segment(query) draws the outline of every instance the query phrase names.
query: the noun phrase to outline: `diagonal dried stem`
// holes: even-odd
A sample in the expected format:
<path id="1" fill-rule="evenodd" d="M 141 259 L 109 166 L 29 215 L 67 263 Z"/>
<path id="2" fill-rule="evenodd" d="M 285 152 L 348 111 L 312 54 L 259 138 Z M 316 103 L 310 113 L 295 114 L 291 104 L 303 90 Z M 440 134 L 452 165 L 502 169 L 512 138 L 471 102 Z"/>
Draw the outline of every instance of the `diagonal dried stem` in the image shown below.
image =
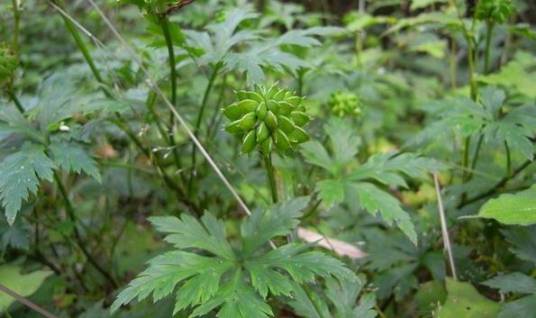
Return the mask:
<path id="1" fill-rule="evenodd" d="M 447 253 L 450 267 L 452 276 L 457 281 L 457 275 L 453 256 L 452 249 L 446 221 L 446 217 L 443 203 L 441 195 L 441 191 L 437 173 L 434 172 L 433 175 L 438 205 L 438 209 L 440 218 L 441 228 L 443 240 L 444 248 Z"/>

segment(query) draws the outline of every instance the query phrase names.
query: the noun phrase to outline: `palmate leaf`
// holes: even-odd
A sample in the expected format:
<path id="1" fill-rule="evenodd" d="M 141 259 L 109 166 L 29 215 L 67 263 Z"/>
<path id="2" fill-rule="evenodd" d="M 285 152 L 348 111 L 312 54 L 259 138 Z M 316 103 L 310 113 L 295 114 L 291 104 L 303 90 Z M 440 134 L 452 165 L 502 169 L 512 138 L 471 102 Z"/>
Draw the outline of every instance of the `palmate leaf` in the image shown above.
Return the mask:
<path id="1" fill-rule="evenodd" d="M 513 225 L 527 225 L 536 224 L 536 186 L 532 186 L 530 189 L 513 194 L 504 194 L 494 199 L 490 200 L 483 205 L 480 210 L 478 216 L 484 218 L 492 218 L 504 224 Z"/>
<path id="2" fill-rule="evenodd" d="M 202 316 L 217 309 L 218 317 L 269 317 L 274 315 L 266 301 L 269 295 L 292 297 L 294 284 L 314 283 L 316 277 L 333 277 L 339 280 L 351 281 L 355 279 L 354 274 L 336 259 L 316 251 L 311 251 L 309 246 L 301 244 L 288 244 L 266 252 L 267 242 L 274 237 L 287 235 L 298 223 L 298 219 L 307 203 L 307 198 L 298 198 L 275 206 L 267 211 L 255 211 L 250 219 L 246 220 L 241 227 L 241 248 L 233 249 L 226 238 L 223 223 L 208 213 L 202 217 L 201 222 L 190 216 L 183 214 L 180 219 L 175 217 L 154 217 L 150 220 L 160 232 L 167 234 L 165 240 L 174 245 L 175 250 L 162 254 L 149 261 L 149 266 L 120 293 L 112 306 L 113 311 L 135 299 L 142 300 L 151 296 L 155 302 L 176 291 L 175 312 L 189 309 L 191 317 Z"/>
<path id="3" fill-rule="evenodd" d="M 25 143 L 19 151 L 8 156 L 0 163 L 0 200 L 5 210 L 6 217 L 9 224 L 13 224 L 16 216 L 21 207 L 23 201 L 27 199 L 30 194 L 36 194 L 40 179 L 52 181 L 53 177 L 53 170 L 56 167 L 52 160 L 45 154 L 43 147 L 37 145 Z"/>
<path id="4" fill-rule="evenodd" d="M 414 226 L 408 213 L 402 209 L 399 201 L 388 193 L 380 189 L 372 183 L 359 182 L 352 185 L 357 193 L 362 208 L 374 215 L 379 213 L 387 224 L 391 225 L 395 222 L 402 231 L 415 244 L 417 244 L 417 234 Z"/>

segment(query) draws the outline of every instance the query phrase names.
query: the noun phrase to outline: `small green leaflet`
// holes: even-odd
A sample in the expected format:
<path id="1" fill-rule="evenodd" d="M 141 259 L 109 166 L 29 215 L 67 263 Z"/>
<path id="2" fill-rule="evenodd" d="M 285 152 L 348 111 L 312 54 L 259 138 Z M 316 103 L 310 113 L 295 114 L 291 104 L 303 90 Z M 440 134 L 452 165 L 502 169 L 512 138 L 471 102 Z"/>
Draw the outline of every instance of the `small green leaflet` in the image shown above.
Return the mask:
<path id="1" fill-rule="evenodd" d="M 101 181 L 101 176 L 96 163 L 80 145 L 73 143 L 58 142 L 60 143 L 53 143 L 49 148 L 55 163 L 64 170 L 77 173 L 79 174 L 83 172 L 92 177 L 100 183 Z"/>
<path id="2" fill-rule="evenodd" d="M 356 280 L 354 274 L 339 261 L 333 257 L 311 250 L 310 246 L 301 244 L 287 244 L 271 250 L 267 249 L 268 241 L 274 237 L 288 235 L 298 224 L 303 210 L 308 204 L 308 198 L 298 198 L 274 206 L 270 209 L 265 211 L 258 210 L 241 225 L 241 242 L 238 249 L 232 247 L 226 236 L 223 222 L 208 213 L 203 216 L 200 221 L 184 213 L 180 219 L 175 217 L 154 217 L 150 220 L 159 232 L 167 234 L 165 240 L 174 245 L 175 249 L 158 256 L 149 261 L 149 267 L 130 283 L 118 296 L 112 307 L 112 312 L 135 299 L 142 300 L 151 296 L 155 302 L 176 291 L 175 312 L 187 310 L 191 312 L 190 317 L 202 316 L 214 310 L 218 310 L 218 317 L 240 318 L 261 317 L 270 317 L 274 315 L 267 301 L 269 295 L 292 297 L 294 291 L 293 284 L 314 283 L 317 276 L 326 278 L 333 277 L 342 282 Z"/>
<path id="3" fill-rule="evenodd" d="M 21 207 L 23 201 L 27 199 L 29 195 L 37 192 L 40 179 L 52 181 L 53 177 L 53 171 L 56 167 L 52 160 L 47 157 L 42 146 L 26 143 L 19 151 L 6 157 L 0 164 L 0 200 L 5 210 L 6 217 L 9 224 L 13 224 L 16 216 Z"/>
<path id="4" fill-rule="evenodd" d="M 486 285 L 492 288 L 499 289 L 501 293 L 516 293 L 529 295 L 504 304 L 498 317 L 501 318 L 531 317 L 536 310 L 536 281 L 534 278 L 518 272 L 514 272 L 502 276 L 498 276 L 484 282 L 482 284 Z"/>
<path id="5" fill-rule="evenodd" d="M 536 224 L 536 184 L 529 189 L 513 194 L 504 194 L 494 199 L 490 200 L 483 205 L 480 210 L 478 216 L 484 218 L 491 218 L 508 225 L 527 225 Z"/>

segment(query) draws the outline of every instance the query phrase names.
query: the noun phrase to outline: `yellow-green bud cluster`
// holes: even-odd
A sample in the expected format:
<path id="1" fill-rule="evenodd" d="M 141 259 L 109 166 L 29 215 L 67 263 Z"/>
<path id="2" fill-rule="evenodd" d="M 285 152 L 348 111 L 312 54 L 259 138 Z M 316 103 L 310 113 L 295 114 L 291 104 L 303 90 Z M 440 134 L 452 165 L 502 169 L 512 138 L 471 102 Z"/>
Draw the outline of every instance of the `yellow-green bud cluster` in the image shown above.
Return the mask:
<path id="1" fill-rule="evenodd" d="M 269 88 L 257 86 L 254 91 L 238 91 L 237 95 L 239 100 L 223 109 L 223 113 L 231 122 L 225 127 L 228 132 L 236 135 L 242 139 L 242 152 L 248 153 L 257 148 L 264 154 L 269 154 L 274 148 L 284 153 L 290 150 L 296 145 L 309 140 L 309 136 L 303 127 L 310 119 L 304 111 L 301 97 L 296 96 L 293 92 L 273 86 Z"/>
<path id="2" fill-rule="evenodd" d="M 343 91 L 338 91 L 331 94 L 329 102 L 329 105 L 333 114 L 340 117 L 351 116 L 360 116 L 362 112 L 361 106 L 361 102 L 358 96 L 352 93 Z"/>
<path id="3" fill-rule="evenodd" d="M 0 44 L 0 86 L 11 77 L 13 73 L 16 69 L 18 64 L 18 61 L 16 56 L 8 46 Z"/>

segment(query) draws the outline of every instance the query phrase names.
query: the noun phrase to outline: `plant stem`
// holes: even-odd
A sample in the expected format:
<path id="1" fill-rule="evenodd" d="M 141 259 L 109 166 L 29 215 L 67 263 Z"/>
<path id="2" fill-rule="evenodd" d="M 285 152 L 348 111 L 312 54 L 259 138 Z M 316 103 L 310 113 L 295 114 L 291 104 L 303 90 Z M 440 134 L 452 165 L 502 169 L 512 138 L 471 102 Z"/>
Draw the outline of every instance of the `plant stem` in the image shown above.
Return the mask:
<path id="1" fill-rule="evenodd" d="M 21 114 L 24 113 L 24 108 L 20 102 L 20 101 L 12 90 L 13 89 L 9 89 L 8 88 L 7 93 L 9 97 L 14 103 L 17 109 Z"/>
<path id="2" fill-rule="evenodd" d="M 462 181 L 466 181 L 470 174 L 468 173 L 469 161 L 469 154 L 470 150 L 471 138 L 470 137 L 466 137 L 465 139 L 463 151 L 462 166 L 463 169 L 462 174 Z"/>
<path id="3" fill-rule="evenodd" d="M 494 27 L 494 23 L 490 21 L 486 22 L 487 28 L 485 43 L 485 47 L 484 66 L 484 74 L 488 74 L 490 70 L 490 62 L 491 42 Z"/>
<path id="4" fill-rule="evenodd" d="M 73 224 L 74 233 L 77 244 L 81 250 L 88 260 L 90 264 L 92 264 L 97 271 L 107 279 L 114 288 L 118 288 L 118 284 L 112 274 L 106 271 L 96 260 L 89 252 L 85 246 L 84 241 L 77 227 L 77 218 L 74 209 L 64 185 L 63 184 L 60 177 L 57 172 L 54 172 L 54 179 L 58 187 L 59 191 L 62 196 L 64 200 L 65 206 L 66 211 L 69 218 Z"/>
<path id="5" fill-rule="evenodd" d="M 20 24 L 20 14 L 18 0 L 12 0 L 12 9 L 14 21 L 13 40 L 12 48 L 17 56 L 19 53 L 19 44 Z"/>
<path id="6" fill-rule="evenodd" d="M 171 103 L 175 108 L 177 105 L 177 97 L 176 93 L 177 87 L 177 83 L 176 64 L 174 51 L 173 42 L 169 28 L 169 22 L 166 16 L 160 16 L 159 19 L 159 23 L 163 32 L 168 52 L 168 59 L 170 71 L 171 97 Z M 170 112 L 169 125 L 168 129 L 169 139 L 168 137 L 169 144 L 172 148 L 174 159 L 177 169 L 181 169 L 180 157 L 176 146 L 176 142 L 175 137 L 173 133 L 175 122 L 174 116 L 172 112 Z"/>
<path id="7" fill-rule="evenodd" d="M 519 166 L 519 167 L 512 171 L 512 173 L 508 176 L 506 176 L 501 179 L 487 191 L 486 191 L 466 200 L 462 200 L 456 207 L 458 210 L 470 204 L 485 198 L 494 194 L 498 193 L 500 189 L 507 184 L 509 180 L 515 177 L 534 162 L 533 160 L 526 160 L 526 161 Z"/>
<path id="8" fill-rule="evenodd" d="M 165 40 L 168 52 L 168 60 L 170 71 L 171 96 L 171 102 L 173 106 L 176 106 L 176 77 L 177 79 L 176 70 L 176 65 L 174 52 L 173 43 L 171 35 L 169 28 L 169 22 L 167 17 L 163 16 L 159 18 L 159 22 L 164 35 Z"/>
<path id="9" fill-rule="evenodd" d="M 218 64 L 214 68 L 204 93 L 202 101 L 193 132 L 197 138 L 198 134 L 204 114 L 205 109 L 207 105 L 209 96 L 218 73 L 221 66 L 222 65 Z M 188 184 L 188 194 L 191 194 L 193 183 L 193 179 L 195 174 L 196 158 L 196 146 L 192 145 L 191 163 L 191 167 L 190 176 Z"/>
<path id="10" fill-rule="evenodd" d="M 104 83 L 103 79 L 99 71 L 96 66 L 87 46 L 83 40 L 80 34 L 77 29 L 71 21 L 67 18 L 62 15 L 64 22 L 65 26 L 70 33 L 83 56 L 86 62 L 90 68 L 94 76 L 99 83 Z"/>
<path id="11" fill-rule="evenodd" d="M 510 148 L 506 140 L 505 139 L 504 143 L 506 154 L 506 176 L 510 176 L 511 174 L 511 155 Z"/>
<path id="12" fill-rule="evenodd" d="M 264 155 L 264 159 L 265 167 L 267 174 L 273 202 L 276 203 L 278 202 L 278 198 L 277 185 L 275 177 L 275 170 L 273 166 L 272 161 L 271 154 L 266 154 L 268 155 Z"/>
<path id="13" fill-rule="evenodd" d="M 471 170 L 474 170 L 476 167 L 478 160 L 479 155 L 483 141 L 485 135 L 481 134 L 478 139 L 475 151 L 473 155 L 472 161 L 471 164 Z M 470 176 L 472 176 L 472 172 L 468 172 L 470 173 Z"/>
<path id="14" fill-rule="evenodd" d="M 450 75 L 451 87 L 452 89 L 456 89 L 457 85 L 457 60 L 456 55 L 457 47 L 454 36 L 451 39 L 451 49 L 449 62 L 450 66 Z"/>

